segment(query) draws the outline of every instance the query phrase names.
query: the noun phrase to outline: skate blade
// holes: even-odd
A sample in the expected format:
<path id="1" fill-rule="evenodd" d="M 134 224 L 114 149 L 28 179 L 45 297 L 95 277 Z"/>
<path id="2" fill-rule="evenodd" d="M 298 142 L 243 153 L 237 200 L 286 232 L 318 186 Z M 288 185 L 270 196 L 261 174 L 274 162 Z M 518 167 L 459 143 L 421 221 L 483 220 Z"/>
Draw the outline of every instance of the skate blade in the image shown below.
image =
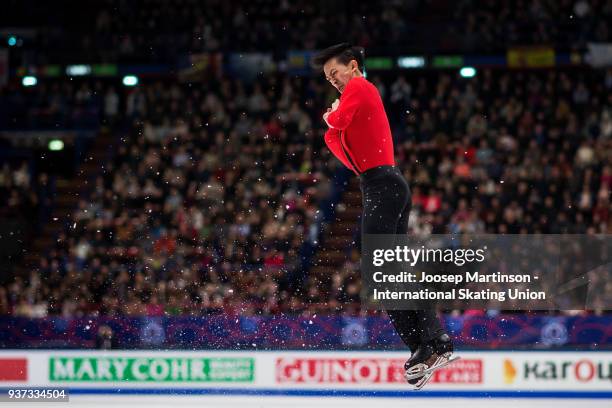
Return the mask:
<path id="1" fill-rule="evenodd" d="M 421 389 L 426 385 L 433 375 L 434 371 L 432 371 L 427 373 L 423 370 L 423 375 L 418 379 L 416 383 L 412 384 L 414 390 L 418 390 L 417 391 Z M 435 366 L 445 357 L 442 356 L 438 357 L 434 363 L 434 367 Z"/>
<path id="2" fill-rule="evenodd" d="M 453 358 L 448 358 L 447 355 L 441 355 L 436 362 L 429 371 L 425 374 L 423 376 L 414 386 L 414 390 L 418 391 L 422 389 L 430 380 L 433 376 L 435 371 L 439 368 L 446 366 L 459 359 L 460 357 L 456 356 Z M 447 361 L 439 362 L 444 359 Z"/>
<path id="3" fill-rule="evenodd" d="M 440 368 L 448 365 L 456 361 L 461 358 L 458 356 L 454 356 L 449 358 L 442 362 L 437 361 L 430 367 L 419 372 L 410 374 L 406 373 L 404 377 L 407 381 L 413 379 L 421 377 Z M 444 355 L 439 358 L 445 358 Z"/>
<path id="4" fill-rule="evenodd" d="M 429 381 L 433 376 L 433 370 L 432 372 L 425 374 L 422 378 L 422 379 L 417 382 L 414 386 L 414 390 L 421 390 Z"/>

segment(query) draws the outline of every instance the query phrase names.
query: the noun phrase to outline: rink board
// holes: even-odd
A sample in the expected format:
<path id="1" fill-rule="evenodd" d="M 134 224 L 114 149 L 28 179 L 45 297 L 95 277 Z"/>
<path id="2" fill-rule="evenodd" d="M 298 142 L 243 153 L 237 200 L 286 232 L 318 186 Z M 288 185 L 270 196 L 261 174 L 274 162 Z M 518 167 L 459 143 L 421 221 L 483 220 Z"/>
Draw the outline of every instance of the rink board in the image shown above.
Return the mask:
<path id="1" fill-rule="evenodd" d="M 612 352 L 470 351 L 456 353 L 462 358 L 452 365 L 438 371 L 424 391 L 412 391 L 402 378 L 402 366 L 408 355 L 400 352 L 276 351 L 259 352 L 231 351 L 130 351 L 49 350 L 32 351 L 8 350 L 0 352 L 0 388 L 23 387 L 47 387 L 68 388 L 71 394 L 158 395 L 180 394 L 187 395 L 239 395 L 329 397 L 467 397 L 548 398 L 612 398 Z"/>

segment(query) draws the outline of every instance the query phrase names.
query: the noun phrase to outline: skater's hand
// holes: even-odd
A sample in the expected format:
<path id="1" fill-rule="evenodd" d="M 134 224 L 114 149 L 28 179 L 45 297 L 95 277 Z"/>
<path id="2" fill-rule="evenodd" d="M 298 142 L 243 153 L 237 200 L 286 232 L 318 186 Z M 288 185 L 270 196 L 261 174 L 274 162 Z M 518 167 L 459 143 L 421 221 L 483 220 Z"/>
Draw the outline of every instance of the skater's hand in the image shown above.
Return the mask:
<path id="1" fill-rule="evenodd" d="M 326 124 L 331 128 L 331 126 L 328 122 L 327 119 L 328 117 L 331 113 L 333 111 L 332 108 L 327 108 L 327 110 L 325 114 L 324 112 L 323 118 Z"/>
<path id="2" fill-rule="evenodd" d="M 340 102 L 339 99 L 336 99 L 332 104 L 331 108 L 327 108 L 327 110 L 325 114 L 324 113 L 323 118 L 326 123 L 330 128 L 332 127 L 327 120 L 328 116 L 334 111 L 337 110 L 338 107 Z"/>
<path id="3" fill-rule="evenodd" d="M 333 103 L 331 107 L 331 111 L 333 112 L 333 111 L 337 110 L 338 107 L 340 102 L 339 99 L 336 99 Z"/>

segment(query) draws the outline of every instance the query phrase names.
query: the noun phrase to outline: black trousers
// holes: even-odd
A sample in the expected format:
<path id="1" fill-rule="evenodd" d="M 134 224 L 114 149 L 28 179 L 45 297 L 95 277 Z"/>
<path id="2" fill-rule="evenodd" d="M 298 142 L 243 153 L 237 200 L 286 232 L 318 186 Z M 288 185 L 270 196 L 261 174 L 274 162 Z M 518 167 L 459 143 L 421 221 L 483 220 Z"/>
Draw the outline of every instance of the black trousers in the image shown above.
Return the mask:
<path id="1" fill-rule="evenodd" d="M 360 174 L 362 196 L 363 194 L 362 237 L 362 244 L 364 240 L 364 234 L 408 234 L 408 220 L 411 207 L 411 193 L 407 182 L 397 167 L 389 166 L 380 166 L 368 170 Z M 388 315 L 395 329 L 404 343 L 414 352 L 420 344 L 440 336 L 445 333 L 434 309 L 428 310 L 387 310 Z"/>

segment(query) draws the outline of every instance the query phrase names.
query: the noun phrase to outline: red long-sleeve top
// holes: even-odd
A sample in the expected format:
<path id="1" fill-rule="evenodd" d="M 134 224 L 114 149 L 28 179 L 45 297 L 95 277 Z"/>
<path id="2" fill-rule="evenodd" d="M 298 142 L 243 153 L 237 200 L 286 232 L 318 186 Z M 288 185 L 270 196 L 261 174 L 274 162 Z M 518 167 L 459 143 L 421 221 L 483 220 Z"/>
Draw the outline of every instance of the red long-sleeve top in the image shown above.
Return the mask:
<path id="1" fill-rule="evenodd" d="M 389 122 L 380 96 L 376 87 L 363 77 L 355 77 L 350 80 L 341 96 L 338 108 L 327 117 L 327 123 L 331 126 L 325 134 L 325 143 L 332 152 L 346 167 L 359 174 L 371 168 L 383 165 L 395 165 L 393 143 Z"/>

